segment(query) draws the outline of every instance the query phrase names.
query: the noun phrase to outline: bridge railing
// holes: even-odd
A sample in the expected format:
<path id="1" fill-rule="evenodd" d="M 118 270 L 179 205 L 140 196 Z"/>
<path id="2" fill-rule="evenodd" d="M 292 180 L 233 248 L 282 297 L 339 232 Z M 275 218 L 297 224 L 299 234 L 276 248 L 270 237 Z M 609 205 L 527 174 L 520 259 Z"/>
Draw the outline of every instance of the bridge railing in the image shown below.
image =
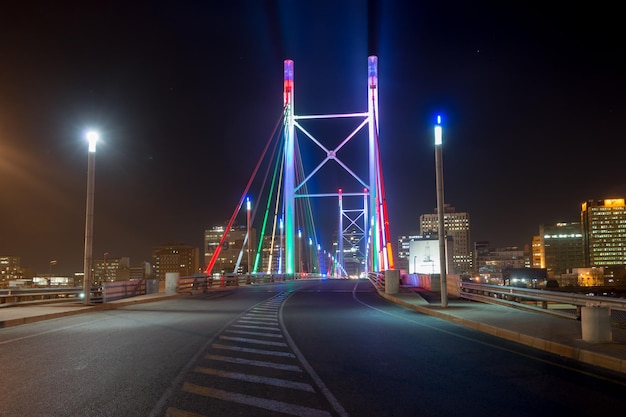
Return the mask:
<path id="1" fill-rule="evenodd" d="M 83 292 L 83 287 L 51 287 L 49 288 L 18 288 L 0 289 L 0 308 L 21 305 L 43 304 L 59 302 L 75 301 L 80 298 Z"/>
<path id="2" fill-rule="evenodd" d="M 579 319 L 581 315 L 581 307 L 606 307 L 615 311 L 626 312 L 626 299 L 601 296 L 591 296 L 573 293 L 557 292 L 548 290 L 503 286 L 465 282 L 460 282 L 460 296 L 467 299 L 519 308 L 531 311 L 543 312 L 563 317 Z"/>
<path id="3" fill-rule="evenodd" d="M 369 280 L 374 286 L 376 289 L 384 291 L 385 289 L 385 277 L 384 273 L 378 272 L 370 272 L 366 275 Z"/>
<path id="4" fill-rule="evenodd" d="M 182 277 L 178 279 L 176 290 L 179 293 L 194 293 L 205 292 L 211 289 L 252 285 L 266 284 L 280 282 L 311 278 L 321 278 L 322 276 L 318 274 L 227 274 L 219 276 L 210 276 L 203 274 L 198 275 Z"/>
<path id="5" fill-rule="evenodd" d="M 7 307 L 40 304 L 44 304 L 81 301 L 84 297 L 84 287 L 60 287 L 32 288 L 18 288 L 0 289 L 0 308 Z M 139 279 L 135 280 L 107 282 L 99 286 L 93 286 L 90 290 L 90 303 L 103 303 L 136 296 L 158 291 L 158 283 L 156 279 Z"/>

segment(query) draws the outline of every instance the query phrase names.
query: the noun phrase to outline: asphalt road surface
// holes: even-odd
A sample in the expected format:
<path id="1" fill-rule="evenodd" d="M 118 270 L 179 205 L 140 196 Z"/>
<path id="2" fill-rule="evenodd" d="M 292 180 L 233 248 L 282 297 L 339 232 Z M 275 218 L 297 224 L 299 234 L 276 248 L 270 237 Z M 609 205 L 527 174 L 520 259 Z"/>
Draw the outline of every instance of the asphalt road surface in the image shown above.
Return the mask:
<path id="1" fill-rule="evenodd" d="M 589 416 L 614 415 L 617 410 L 626 410 L 626 378 L 622 375 L 595 368 L 500 339 L 387 302 L 364 280 L 304 280 L 270 285 L 246 287 L 107 310 L 0 329 L 0 417 L 89 416 L 151 417 L 238 416 L 525 416 L 548 415 Z"/>

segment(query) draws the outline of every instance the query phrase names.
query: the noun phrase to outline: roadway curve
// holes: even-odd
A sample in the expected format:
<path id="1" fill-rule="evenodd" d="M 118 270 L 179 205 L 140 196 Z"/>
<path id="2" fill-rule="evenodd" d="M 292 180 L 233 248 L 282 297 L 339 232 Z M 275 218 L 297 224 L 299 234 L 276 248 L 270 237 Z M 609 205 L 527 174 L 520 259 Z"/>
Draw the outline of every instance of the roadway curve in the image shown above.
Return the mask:
<path id="1" fill-rule="evenodd" d="M 367 281 L 306 280 L 279 284 L 247 287 L 72 316 L 0 330 L 0 417 L 59 416 L 289 416 L 449 416 L 610 415 L 626 406 L 626 377 L 512 343 L 389 303 L 378 295 Z"/>

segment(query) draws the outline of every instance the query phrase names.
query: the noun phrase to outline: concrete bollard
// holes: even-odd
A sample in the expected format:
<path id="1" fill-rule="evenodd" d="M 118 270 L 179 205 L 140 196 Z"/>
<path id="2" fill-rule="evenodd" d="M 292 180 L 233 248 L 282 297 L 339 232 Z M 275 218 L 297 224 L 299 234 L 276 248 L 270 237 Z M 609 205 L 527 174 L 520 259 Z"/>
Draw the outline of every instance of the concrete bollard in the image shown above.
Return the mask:
<path id="1" fill-rule="evenodd" d="M 385 270 L 385 294 L 396 294 L 399 292 L 400 272 L 399 270 Z"/>
<path id="2" fill-rule="evenodd" d="M 178 283 L 180 276 L 180 274 L 176 272 L 167 272 L 166 275 L 165 284 L 166 294 L 171 295 L 175 294 L 177 293 L 177 289 Z"/>
<path id="3" fill-rule="evenodd" d="M 146 290 L 146 294 L 151 294 L 160 292 L 159 291 L 159 283 L 157 279 L 147 279 L 145 280 Z"/>
<path id="4" fill-rule="evenodd" d="M 612 341 L 611 319 L 609 307 L 588 306 L 581 308 L 582 340 L 591 343 L 607 343 Z"/>

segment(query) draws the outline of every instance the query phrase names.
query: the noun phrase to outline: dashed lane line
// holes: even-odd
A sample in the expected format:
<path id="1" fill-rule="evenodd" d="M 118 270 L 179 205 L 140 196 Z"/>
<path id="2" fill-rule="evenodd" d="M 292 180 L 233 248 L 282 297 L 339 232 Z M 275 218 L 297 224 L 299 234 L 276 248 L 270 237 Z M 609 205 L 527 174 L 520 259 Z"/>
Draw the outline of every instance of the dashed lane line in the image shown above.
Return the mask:
<path id="1" fill-rule="evenodd" d="M 272 351 L 260 349 L 252 348 L 247 348 L 238 346 L 218 344 L 217 343 L 212 345 L 213 348 L 241 352 L 259 354 L 265 355 L 285 357 L 291 358 L 295 358 L 294 354 L 290 352 L 280 351 Z"/>
<path id="2" fill-rule="evenodd" d="M 258 383 L 275 386 L 283 388 L 287 388 L 310 392 L 315 392 L 313 388 L 310 384 L 292 381 L 276 378 L 266 377 L 236 372 L 225 371 L 204 367 L 196 367 L 194 371 L 202 374 L 249 382 Z"/>
<path id="3" fill-rule="evenodd" d="M 204 358 L 210 360 L 221 361 L 246 365 L 250 365 L 254 366 L 271 368 L 290 371 L 298 372 L 302 372 L 301 368 L 294 365 L 282 364 L 271 362 L 264 361 L 252 360 L 241 358 L 218 355 L 211 354 L 207 354 Z"/>
<path id="4" fill-rule="evenodd" d="M 200 386 L 187 382 L 183 384 L 182 390 L 194 394 L 232 402 L 245 405 L 248 405 L 269 410 L 301 417 L 332 417 L 332 415 L 326 411 L 284 402 L 257 397 L 244 394 L 230 392 L 208 387 Z"/>

